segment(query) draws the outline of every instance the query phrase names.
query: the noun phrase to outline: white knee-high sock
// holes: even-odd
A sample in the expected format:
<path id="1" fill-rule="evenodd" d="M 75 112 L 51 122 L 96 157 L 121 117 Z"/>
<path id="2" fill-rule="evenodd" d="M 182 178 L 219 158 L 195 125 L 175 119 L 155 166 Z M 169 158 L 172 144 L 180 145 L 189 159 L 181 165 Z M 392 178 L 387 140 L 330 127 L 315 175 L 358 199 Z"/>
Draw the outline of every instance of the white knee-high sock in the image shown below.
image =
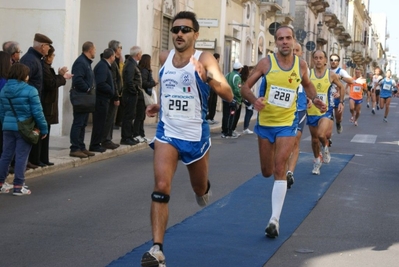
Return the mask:
<path id="1" fill-rule="evenodd" d="M 284 202 L 286 194 L 287 188 L 287 181 L 285 180 L 276 180 L 273 187 L 272 194 L 272 200 L 271 198 L 272 204 L 272 213 L 271 218 L 275 218 L 279 221 Z"/>

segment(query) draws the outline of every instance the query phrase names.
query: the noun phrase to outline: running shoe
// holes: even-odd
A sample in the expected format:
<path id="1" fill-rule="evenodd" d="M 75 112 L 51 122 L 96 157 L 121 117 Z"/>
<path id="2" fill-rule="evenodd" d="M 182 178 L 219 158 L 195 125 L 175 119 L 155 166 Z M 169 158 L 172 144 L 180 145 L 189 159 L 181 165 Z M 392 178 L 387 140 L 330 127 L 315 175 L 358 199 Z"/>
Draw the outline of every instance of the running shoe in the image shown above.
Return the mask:
<path id="1" fill-rule="evenodd" d="M 358 122 L 356 120 L 354 123 L 355 126 L 358 126 Z"/>
<path id="2" fill-rule="evenodd" d="M 252 131 L 247 128 L 247 130 L 246 128 L 243 132 L 243 134 L 253 134 L 253 131 Z"/>
<path id="3" fill-rule="evenodd" d="M 368 102 L 367 104 L 367 108 L 369 108 L 370 107 Z"/>
<path id="4" fill-rule="evenodd" d="M 317 161 L 317 159 L 314 160 L 313 171 L 312 169 L 312 174 L 316 175 L 320 175 L 320 169 L 322 165 L 322 161 L 319 157 Z"/>
<path id="5" fill-rule="evenodd" d="M 355 122 L 354 121 L 353 116 L 352 116 L 349 121 L 351 123 Z"/>
<path id="6" fill-rule="evenodd" d="M 234 130 L 232 133 L 231 139 L 232 138 L 237 138 L 242 134 L 240 134 L 236 131 Z"/>
<path id="7" fill-rule="evenodd" d="M 380 108 L 378 104 L 377 105 L 377 110 L 381 109 Z"/>
<path id="8" fill-rule="evenodd" d="M 205 195 L 201 196 L 199 196 L 195 194 L 195 196 L 197 203 L 200 207 L 204 207 L 209 204 L 209 199 L 212 195 L 212 193 L 210 187 L 210 183 L 208 180 L 208 191 Z"/>
<path id="9" fill-rule="evenodd" d="M 19 188 L 15 188 L 15 186 L 13 190 L 13 195 L 15 196 L 19 196 L 30 195 L 31 193 L 32 192 L 28 189 L 24 187 Z"/>
<path id="10" fill-rule="evenodd" d="M 279 224 L 278 220 L 274 217 L 272 218 L 271 218 L 265 230 L 265 235 L 270 238 L 274 238 L 278 236 L 279 234 Z"/>
<path id="11" fill-rule="evenodd" d="M 329 144 L 328 145 L 330 148 L 332 145 L 332 139 L 328 139 Z"/>
<path id="12" fill-rule="evenodd" d="M 384 123 L 385 122 L 389 122 L 387 120 L 387 118 L 383 118 Z"/>
<path id="13" fill-rule="evenodd" d="M 9 190 L 13 188 L 13 185 L 11 185 L 5 182 L 0 188 L 0 193 L 9 193 Z"/>
<path id="14" fill-rule="evenodd" d="M 327 146 L 323 148 L 323 163 L 329 164 L 328 163 L 330 162 L 331 158 L 330 152 L 329 151 L 328 146 Z"/>
<path id="15" fill-rule="evenodd" d="M 375 109 L 373 107 L 372 112 L 372 114 L 375 115 Z"/>
<path id="16" fill-rule="evenodd" d="M 292 185 L 293 185 L 295 180 L 294 179 L 293 173 L 290 171 L 288 171 L 286 175 L 287 185 L 287 189 L 290 189 Z"/>
<path id="17" fill-rule="evenodd" d="M 159 245 L 153 245 L 149 251 L 144 253 L 141 260 L 141 266 L 144 267 L 166 267 L 165 258 L 165 257 L 162 251 L 160 250 Z"/>
<path id="18" fill-rule="evenodd" d="M 341 134 L 343 130 L 343 125 L 342 127 L 341 123 L 336 123 L 337 133 L 340 134 Z"/>

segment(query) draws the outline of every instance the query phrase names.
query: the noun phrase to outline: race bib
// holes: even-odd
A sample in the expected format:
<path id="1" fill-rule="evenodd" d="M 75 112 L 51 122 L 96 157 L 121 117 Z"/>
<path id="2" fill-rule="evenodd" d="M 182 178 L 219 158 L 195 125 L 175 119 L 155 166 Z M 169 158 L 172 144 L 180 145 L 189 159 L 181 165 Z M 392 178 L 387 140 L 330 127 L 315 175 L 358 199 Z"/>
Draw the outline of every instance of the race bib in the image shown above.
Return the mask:
<path id="1" fill-rule="evenodd" d="M 276 86 L 275 85 L 271 85 L 270 87 L 270 91 L 268 99 L 268 103 L 279 107 L 286 108 L 290 108 L 293 104 L 296 92 L 290 89 L 285 88 Z"/>
<path id="2" fill-rule="evenodd" d="M 356 85 L 353 87 L 353 91 L 356 92 L 361 92 L 362 91 L 362 87 L 358 85 Z"/>
<path id="3" fill-rule="evenodd" d="M 318 97 L 325 105 L 327 102 L 327 94 L 325 93 L 318 93 L 317 95 L 317 99 Z"/>
<path id="4" fill-rule="evenodd" d="M 384 83 L 383 88 L 383 90 L 391 90 L 391 85 L 389 84 Z"/>
<path id="5" fill-rule="evenodd" d="M 194 96 L 178 95 L 171 95 L 165 99 L 163 105 L 166 116 L 170 118 L 171 119 L 191 119 L 195 118 L 195 101 Z"/>

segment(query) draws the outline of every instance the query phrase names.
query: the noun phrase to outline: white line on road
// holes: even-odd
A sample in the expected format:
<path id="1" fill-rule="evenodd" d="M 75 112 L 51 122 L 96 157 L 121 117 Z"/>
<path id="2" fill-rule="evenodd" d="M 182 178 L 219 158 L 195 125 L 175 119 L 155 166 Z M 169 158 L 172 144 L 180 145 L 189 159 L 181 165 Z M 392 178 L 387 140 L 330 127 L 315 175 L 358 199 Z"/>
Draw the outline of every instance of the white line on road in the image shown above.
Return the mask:
<path id="1" fill-rule="evenodd" d="M 369 143 L 374 144 L 376 141 L 377 135 L 371 135 L 361 134 L 357 134 L 352 138 L 351 142 L 364 143 Z"/>

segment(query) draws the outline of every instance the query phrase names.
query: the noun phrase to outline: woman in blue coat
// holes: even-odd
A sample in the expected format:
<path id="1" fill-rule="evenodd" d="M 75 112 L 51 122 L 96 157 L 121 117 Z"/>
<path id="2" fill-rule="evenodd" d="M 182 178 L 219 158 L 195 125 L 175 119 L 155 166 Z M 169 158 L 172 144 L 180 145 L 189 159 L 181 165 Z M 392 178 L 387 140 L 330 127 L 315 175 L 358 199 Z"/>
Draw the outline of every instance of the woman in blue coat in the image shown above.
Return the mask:
<path id="1" fill-rule="evenodd" d="M 13 195 L 20 196 L 31 194 L 31 191 L 23 186 L 25 179 L 25 170 L 28 158 L 32 145 L 28 143 L 23 139 L 18 131 L 17 120 L 11 107 L 9 100 L 11 101 L 19 120 L 23 121 L 31 117 L 33 117 L 42 136 L 42 139 L 45 138 L 48 132 L 47 124 L 44 116 L 37 89 L 27 84 L 29 77 L 29 68 L 25 65 L 17 63 L 12 66 L 9 73 L 7 82 L 0 93 L 0 120 L 2 124 L 3 134 L 3 152 L 0 161 L 0 193 L 8 193 L 10 188 L 3 186 L 8 173 L 9 165 L 15 153 L 15 169 L 13 187 Z"/>

